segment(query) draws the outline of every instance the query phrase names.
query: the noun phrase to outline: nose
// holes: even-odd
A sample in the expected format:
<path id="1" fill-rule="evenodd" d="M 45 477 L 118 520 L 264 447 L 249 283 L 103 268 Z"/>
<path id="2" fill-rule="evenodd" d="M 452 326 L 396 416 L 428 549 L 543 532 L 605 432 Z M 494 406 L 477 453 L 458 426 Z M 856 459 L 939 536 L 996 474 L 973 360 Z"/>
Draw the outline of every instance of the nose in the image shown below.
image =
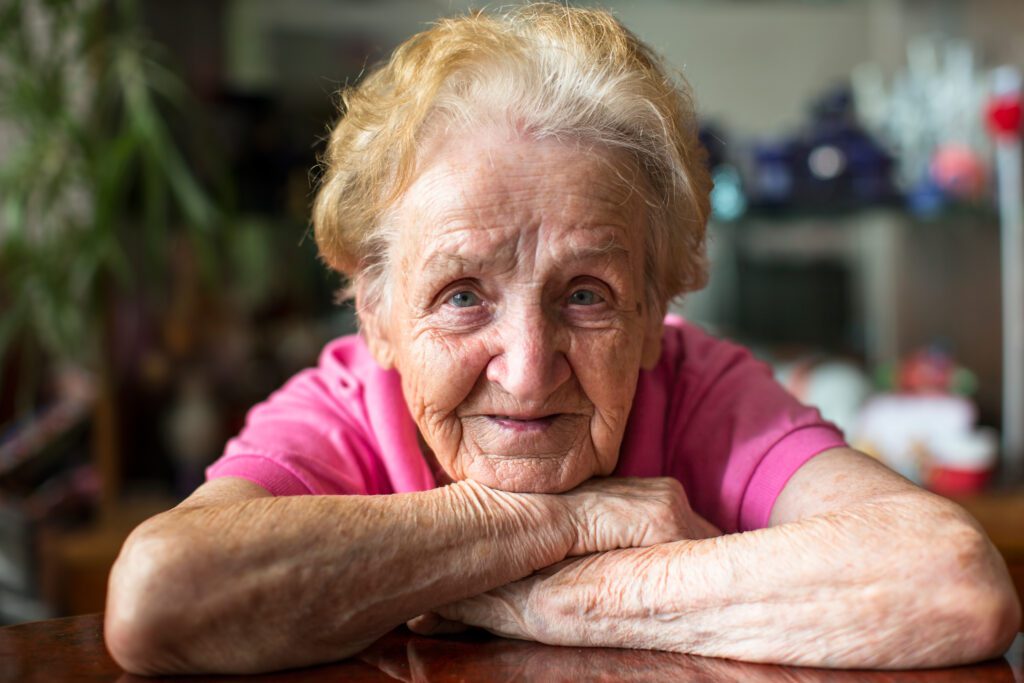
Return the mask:
<path id="1" fill-rule="evenodd" d="M 561 331 L 558 322 L 547 315 L 542 306 L 533 305 L 518 311 L 506 310 L 500 322 L 500 347 L 490 360 L 486 370 L 487 379 L 497 384 L 521 404 L 542 404 L 563 384 L 570 378 L 572 371 L 566 355 L 568 349 L 567 338 Z"/>

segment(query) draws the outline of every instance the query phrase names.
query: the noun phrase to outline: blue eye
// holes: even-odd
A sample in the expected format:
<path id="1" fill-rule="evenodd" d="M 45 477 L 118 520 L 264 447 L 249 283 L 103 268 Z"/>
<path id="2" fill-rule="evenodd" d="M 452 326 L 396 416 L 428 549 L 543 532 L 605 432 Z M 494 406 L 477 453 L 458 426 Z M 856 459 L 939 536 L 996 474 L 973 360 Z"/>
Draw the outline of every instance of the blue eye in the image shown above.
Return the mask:
<path id="1" fill-rule="evenodd" d="M 573 292 L 569 298 L 571 304 L 576 305 L 588 306 L 597 304 L 603 302 L 603 298 L 592 290 L 581 289 Z"/>
<path id="2" fill-rule="evenodd" d="M 480 299 L 476 294 L 470 291 L 459 291 L 452 295 L 447 301 L 454 307 L 465 308 L 475 306 L 480 304 Z"/>

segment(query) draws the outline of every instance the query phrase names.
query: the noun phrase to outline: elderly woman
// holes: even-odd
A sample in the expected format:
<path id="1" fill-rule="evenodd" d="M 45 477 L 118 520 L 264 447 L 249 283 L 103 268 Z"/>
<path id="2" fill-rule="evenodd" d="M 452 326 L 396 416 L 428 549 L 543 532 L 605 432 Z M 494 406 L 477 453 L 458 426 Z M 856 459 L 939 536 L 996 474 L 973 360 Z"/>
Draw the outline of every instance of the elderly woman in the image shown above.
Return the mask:
<path id="1" fill-rule="evenodd" d="M 345 112 L 331 136 L 314 216 L 318 244 L 326 263 L 349 276 L 362 330 L 325 348 L 318 367 L 302 372 L 250 413 L 245 427 L 191 498 L 134 531 L 111 573 L 106 632 L 109 648 L 122 667 L 135 672 L 257 672 L 345 658 L 403 622 L 426 634 L 474 624 L 501 635 L 553 644 L 660 649 L 745 660 L 836 667 L 936 667 L 1000 654 L 1019 627 L 1020 608 L 1001 560 L 975 522 L 956 505 L 921 490 L 846 446 L 836 429 L 789 397 L 749 354 L 664 313 L 671 298 L 702 286 L 709 183 L 687 93 L 676 88 L 651 52 L 607 13 L 533 4 L 500 16 L 476 15 L 445 21 L 399 46 L 389 62 L 345 94 Z"/>

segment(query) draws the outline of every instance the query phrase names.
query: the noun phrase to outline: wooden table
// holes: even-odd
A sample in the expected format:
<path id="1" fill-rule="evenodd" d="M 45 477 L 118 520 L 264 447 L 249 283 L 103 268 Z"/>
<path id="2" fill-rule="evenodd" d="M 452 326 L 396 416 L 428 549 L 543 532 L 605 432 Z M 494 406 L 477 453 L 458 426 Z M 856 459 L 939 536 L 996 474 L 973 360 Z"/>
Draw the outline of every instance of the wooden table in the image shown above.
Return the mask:
<path id="1" fill-rule="evenodd" d="M 841 671 L 760 665 L 659 652 L 604 649 L 562 648 L 502 639 L 483 634 L 444 639 L 420 637 L 402 628 L 390 633 L 358 657 L 340 663 L 280 673 L 247 677 L 192 677 L 176 680 L 197 683 L 204 681 L 392 681 L 422 682 L 435 681 L 544 681 L 671 681 L 824 682 L 925 682 L 968 681 L 980 683 L 1024 681 L 1024 635 L 1019 635 L 1005 657 L 974 666 L 938 670 L 893 672 Z M 0 628 L 0 681 L 59 683 L 63 681 L 138 683 L 156 680 L 123 673 L 109 657 L 102 640 L 102 615 L 94 614 Z"/>

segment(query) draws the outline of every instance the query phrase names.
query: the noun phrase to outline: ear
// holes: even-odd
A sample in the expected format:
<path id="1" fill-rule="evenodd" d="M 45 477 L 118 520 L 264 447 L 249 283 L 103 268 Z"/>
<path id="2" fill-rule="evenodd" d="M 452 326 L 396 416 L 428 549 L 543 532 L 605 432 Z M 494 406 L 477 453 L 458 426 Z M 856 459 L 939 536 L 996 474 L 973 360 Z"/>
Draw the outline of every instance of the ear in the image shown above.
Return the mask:
<path id="1" fill-rule="evenodd" d="M 641 363 L 642 369 L 647 370 L 653 369 L 657 364 L 661 355 L 661 344 L 663 333 L 664 306 L 649 307 L 647 312 L 648 318 L 645 324 Z"/>
<path id="2" fill-rule="evenodd" d="M 382 369 L 388 370 L 394 367 L 394 355 L 393 346 L 390 336 L 390 321 L 382 314 L 382 306 L 376 301 L 374 305 L 368 306 L 363 305 L 367 300 L 364 289 L 366 282 L 358 282 L 356 288 L 356 305 L 361 333 L 371 354 Z"/>

